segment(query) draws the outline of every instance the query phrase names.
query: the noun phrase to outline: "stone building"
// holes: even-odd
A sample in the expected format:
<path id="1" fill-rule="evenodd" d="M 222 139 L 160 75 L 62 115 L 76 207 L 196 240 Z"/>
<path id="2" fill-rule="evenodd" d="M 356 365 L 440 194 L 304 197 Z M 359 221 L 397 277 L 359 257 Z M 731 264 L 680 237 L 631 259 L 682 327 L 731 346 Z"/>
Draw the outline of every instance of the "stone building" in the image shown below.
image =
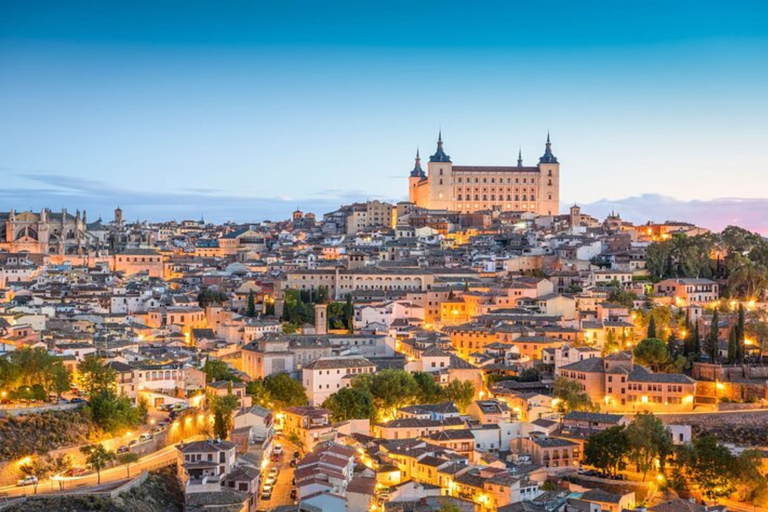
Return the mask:
<path id="1" fill-rule="evenodd" d="M 544 152 L 536 166 L 524 166 L 520 151 L 516 166 L 466 166 L 454 165 L 450 157 L 444 152 L 441 134 L 438 139 L 436 152 L 430 157 L 426 174 L 422 169 L 418 151 L 414 168 L 409 174 L 409 201 L 427 209 L 454 211 L 465 213 L 490 210 L 532 212 L 538 215 L 559 215 L 559 192 L 560 164 L 552 152 L 550 139 L 548 134 Z"/>

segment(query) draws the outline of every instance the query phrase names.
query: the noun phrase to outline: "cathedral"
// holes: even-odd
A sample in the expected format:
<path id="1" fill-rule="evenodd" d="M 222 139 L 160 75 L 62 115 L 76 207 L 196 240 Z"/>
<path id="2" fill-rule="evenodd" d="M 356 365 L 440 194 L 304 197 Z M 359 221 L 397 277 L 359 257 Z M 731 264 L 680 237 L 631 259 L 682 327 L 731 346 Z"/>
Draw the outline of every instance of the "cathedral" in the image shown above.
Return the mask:
<path id="1" fill-rule="evenodd" d="M 7 212 L 0 212 L 0 252 L 19 253 L 25 252 L 53 256 L 81 256 L 107 249 L 111 252 L 121 250 L 127 245 L 129 236 L 122 218 L 122 210 L 118 207 L 115 211 L 115 221 L 105 225 L 101 219 L 88 224 L 86 212 L 77 210 L 74 215 L 63 209 L 58 213 L 44 207 L 40 212 L 11 210 Z"/>
<path id="2" fill-rule="evenodd" d="M 418 150 L 414 167 L 409 176 L 409 201 L 421 207 L 434 210 L 445 210 L 466 213 L 491 210 L 529 212 L 539 215 L 559 215 L 559 180 L 560 164 L 552 152 L 550 138 L 548 134 L 544 152 L 536 166 L 524 166 L 521 151 L 516 166 L 461 166 L 453 164 L 450 157 L 444 151 L 441 132 L 438 138 L 436 151 L 429 159 L 426 174 L 422 169 Z"/>

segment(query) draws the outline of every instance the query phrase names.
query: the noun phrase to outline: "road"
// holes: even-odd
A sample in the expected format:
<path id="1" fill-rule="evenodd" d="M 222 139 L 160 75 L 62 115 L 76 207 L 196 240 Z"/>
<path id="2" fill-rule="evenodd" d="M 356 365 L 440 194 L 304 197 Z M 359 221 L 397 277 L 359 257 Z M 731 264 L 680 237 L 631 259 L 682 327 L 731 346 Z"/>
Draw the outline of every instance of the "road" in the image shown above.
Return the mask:
<path id="1" fill-rule="evenodd" d="M 76 477 L 54 477 L 40 481 L 37 490 L 37 494 L 48 494 L 62 492 L 70 492 L 76 489 L 82 489 L 99 485 L 100 487 L 112 483 L 124 481 L 130 477 L 135 477 L 145 470 L 151 470 L 166 465 L 172 464 L 176 459 L 176 445 L 171 445 L 141 458 L 138 462 L 127 467 L 121 464 L 101 471 L 101 484 L 99 484 L 96 472 Z M 14 486 L 0 487 L 0 496 L 11 497 L 35 493 L 33 486 L 20 487 Z M 186 442 L 194 441 L 203 438 L 203 436 L 193 436 L 184 440 Z"/>
<path id="2" fill-rule="evenodd" d="M 294 500 L 290 496 L 290 492 L 294 487 L 292 482 L 295 469 L 290 466 L 290 461 L 293 457 L 293 453 L 298 450 L 296 447 L 283 438 L 278 441 L 284 446 L 283 456 L 279 462 L 270 462 L 268 466 L 264 469 L 262 480 L 263 481 L 271 468 L 276 466 L 280 470 L 277 481 L 274 487 L 271 500 L 261 500 L 261 495 L 259 494 L 258 510 L 265 510 L 280 506 L 293 504 Z"/>

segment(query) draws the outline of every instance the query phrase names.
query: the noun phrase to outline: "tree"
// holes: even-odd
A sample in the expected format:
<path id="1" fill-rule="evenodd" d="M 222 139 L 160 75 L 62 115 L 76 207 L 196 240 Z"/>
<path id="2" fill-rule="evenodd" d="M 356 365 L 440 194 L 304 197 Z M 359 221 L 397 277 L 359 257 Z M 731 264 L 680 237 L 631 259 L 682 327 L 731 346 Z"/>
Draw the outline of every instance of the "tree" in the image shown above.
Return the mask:
<path id="1" fill-rule="evenodd" d="M 553 387 L 553 394 L 557 401 L 556 408 L 560 413 L 566 413 L 572 411 L 585 411 L 594 412 L 600 409 L 590 399 L 588 395 L 583 391 L 580 384 L 574 380 L 560 376 L 555 379 Z"/>
<path id="2" fill-rule="evenodd" d="M 97 472 L 97 483 L 100 484 L 100 473 L 107 466 L 109 462 L 113 460 L 115 456 L 114 452 L 109 451 L 101 444 L 83 446 L 79 449 L 85 456 L 86 466 Z"/>
<path id="3" fill-rule="evenodd" d="M 609 330 L 607 334 L 606 339 L 602 351 L 603 356 L 607 355 L 614 352 L 619 351 L 620 347 L 616 339 L 615 333 L 613 330 Z"/>
<path id="4" fill-rule="evenodd" d="M 628 454 L 630 449 L 629 439 L 625 426 L 614 426 L 590 436 L 587 440 L 584 450 L 585 462 L 589 465 L 615 476 L 620 470 L 624 469 L 625 463 L 624 461 Z"/>
<path id="5" fill-rule="evenodd" d="M 368 418 L 375 419 L 375 410 L 373 397 L 369 390 L 365 388 L 343 388 L 328 397 L 321 406 L 328 409 L 332 412 L 333 421 L 344 421 L 352 419 L 363 419 Z"/>
<path id="6" fill-rule="evenodd" d="M 200 307 L 205 308 L 214 305 L 222 305 L 229 300 L 229 296 L 225 292 L 219 291 L 211 287 L 206 287 L 199 292 L 197 298 Z"/>
<path id="7" fill-rule="evenodd" d="M 729 336 L 727 354 L 727 358 L 729 363 L 734 363 L 738 360 L 737 336 L 738 336 L 736 327 L 733 327 L 730 329 Z"/>
<path id="8" fill-rule="evenodd" d="M 254 293 L 252 289 L 249 292 L 248 298 L 247 311 L 247 316 L 250 317 L 256 317 L 255 298 Z"/>
<path id="9" fill-rule="evenodd" d="M 432 374 L 427 372 L 414 372 L 413 376 L 417 383 L 419 390 L 417 400 L 418 402 L 423 404 L 436 403 L 443 399 L 443 390 L 437 382 Z"/>
<path id="10" fill-rule="evenodd" d="M 741 362 L 744 358 L 745 325 L 745 309 L 743 304 L 739 304 L 738 317 L 736 327 L 736 341 L 735 339 L 736 347 L 735 355 L 736 357 L 736 362 Z"/>
<path id="11" fill-rule="evenodd" d="M 681 447 L 678 457 L 679 463 L 690 479 L 699 485 L 705 497 L 714 500 L 727 496 L 733 493 L 735 489 L 735 473 L 737 468 L 735 458 L 731 453 L 729 449 L 719 444 L 716 438 L 710 434 L 696 438 L 690 447 Z"/>
<path id="12" fill-rule="evenodd" d="M 49 454 L 49 464 L 48 462 L 49 470 L 55 475 L 60 474 L 70 469 L 73 465 L 72 460 L 70 456 L 66 454 L 61 454 L 52 458 Z M 60 490 L 63 489 L 63 481 L 58 479 Z"/>
<path id="13" fill-rule="evenodd" d="M 622 305 L 628 308 L 634 308 L 634 301 L 638 298 L 636 293 L 632 292 L 626 291 L 617 286 L 607 297 L 607 301 L 613 303 Z"/>
<path id="14" fill-rule="evenodd" d="M 292 378 L 286 373 L 281 373 L 268 376 L 263 381 L 266 389 L 273 401 L 277 406 L 282 408 L 307 405 L 308 401 L 306 390 L 298 380 Z"/>
<path id="15" fill-rule="evenodd" d="M 258 379 L 247 383 L 246 388 L 246 393 L 251 396 L 254 403 L 263 407 L 269 407 L 270 402 L 273 400 L 262 379 Z"/>
<path id="16" fill-rule="evenodd" d="M 368 388 L 374 399 L 377 419 L 388 418 L 394 418 L 397 409 L 417 402 L 420 389 L 418 384 L 412 374 L 404 370 L 386 369 L 374 374 L 364 374 L 355 378 L 353 382 L 353 387 Z"/>
<path id="17" fill-rule="evenodd" d="M 234 374 L 227 363 L 219 359 L 207 357 L 203 367 L 203 371 L 206 377 L 206 383 L 208 383 L 225 380 L 239 382 L 241 379 Z"/>
<path id="18" fill-rule="evenodd" d="M 38 458 L 34 458 L 20 466 L 19 469 L 22 473 L 28 476 L 32 476 L 36 478 L 33 484 L 34 494 L 37 494 L 37 492 L 39 481 L 45 473 L 46 469 L 45 464 L 42 460 Z"/>
<path id="19" fill-rule="evenodd" d="M 346 299 L 344 306 L 344 320 L 345 326 L 348 330 L 352 331 L 354 328 L 354 307 L 351 294 L 347 294 Z"/>
<path id="20" fill-rule="evenodd" d="M 662 471 L 666 464 L 666 460 L 672 449 L 671 439 L 667 429 L 661 420 L 649 412 L 642 412 L 637 414 L 626 430 L 630 448 L 629 453 L 630 460 L 636 465 L 638 472 L 642 473 L 644 482 L 649 470 L 653 468 L 654 461 L 658 459 Z"/>
<path id="21" fill-rule="evenodd" d="M 234 423 L 232 415 L 239 407 L 239 398 L 235 395 L 230 393 L 223 396 L 218 396 L 214 395 L 210 397 L 209 406 L 214 420 L 213 429 L 213 433 L 215 437 L 223 440 L 228 438 L 231 431 L 233 429 Z"/>
<path id="22" fill-rule="evenodd" d="M 89 401 L 85 409 L 90 412 L 94 423 L 106 432 L 111 433 L 117 432 L 126 428 L 130 428 L 135 427 L 141 424 L 146 413 L 140 409 L 133 406 L 129 398 L 122 396 L 118 396 L 114 390 L 106 389 L 97 392 L 89 397 Z"/>
<path id="23" fill-rule="evenodd" d="M 78 365 L 78 371 L 80 384 L 85 392 L 89 395 L 94 395 L 103 391 L 116 391 L 116 373 L 112 368 L 105 366 L 100 357 L 93 355 L 87 355 Z"/>
<path id="24" fill-rule="evenodd" d="M 718 358 L 719 327 L 719 317 L 718 310 L 715 308 L 713 313 L 709 331 L 707 338 L 707 352 L 713 363 L 717 362 Z"/>
<path id="25" fill-rule="evenodd" d="M 735 476 L 736 494 L 739 501 L 752 503 L 754 506 L 763 507 L 768 503 L 768 481 L 761 471 L 763 455 L 760 450 L 744 450 L 735 460 Z"/>
<path id="26" fill-rule="evenodd" d="M 653 338 L 653 339 L 657 338 L 656 326 L 656 322 L 655 318 L 652 314 L 650 317 L 647 334 L 647 338 Z"/>
<path id="27" fill-rule="evenodd" d="M 138 454 L 133 452 L 127 452 L 117 455 L 117 459 L 121 464 L 126 466 L 127 476 L 130 479 L 130 466 L 138 462 L 140 458 Z"/>
<path id="28" fill-rule="evenodd" d="M 635 361 L 639 364 L 650 368 L 657 373 L 668 364 L 670 359 L 668 347 L 662 340 L 654 338 L 649 338 L 641 341 L 635 348 L 634 353 Z"/>
<path id="29" fill-rule="evenodd" d="M 454 403 L 462 414 L 466 411 L 467 407 L 472 403 L 475 393 L 475 388 L 472 382 L 468 380 L 463 381 L 453 380 L 443 389 L 443 395 L 445 399 Z"/>

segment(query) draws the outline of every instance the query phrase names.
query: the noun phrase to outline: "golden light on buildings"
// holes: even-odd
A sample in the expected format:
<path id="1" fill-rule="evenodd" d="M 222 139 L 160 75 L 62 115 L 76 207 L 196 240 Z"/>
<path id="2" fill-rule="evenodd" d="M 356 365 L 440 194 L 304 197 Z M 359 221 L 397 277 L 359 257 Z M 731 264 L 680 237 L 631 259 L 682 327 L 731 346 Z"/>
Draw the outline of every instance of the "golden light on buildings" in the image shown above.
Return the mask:
<path id="1" fill-rule="evenodd" d="M 32 462 L 32 458 L 29 456 L 27 456 L 17 461 L 18 466 L 22 466 L 28 464 L 29 464 Z"/>
<path id="2" fill-rule="evenodd" d="M 721 390 L 725 388 L 725 385 L 721 382 L 716 382 L 716 388 L 719 390 Z"/>
<path id="3" fill-rule="evenodd" d="M 648 401 L 648 397 L 647 395 L 643 395 L 641 398 L 641 402 L 643 403 L 647 403 Z"/>
<path id="4" fill-rule="evenodd" d="M 744 339 L 744 344 L 747 345 L 754 345 L 756 344 L 754 340 L 747 338 Z"/>

